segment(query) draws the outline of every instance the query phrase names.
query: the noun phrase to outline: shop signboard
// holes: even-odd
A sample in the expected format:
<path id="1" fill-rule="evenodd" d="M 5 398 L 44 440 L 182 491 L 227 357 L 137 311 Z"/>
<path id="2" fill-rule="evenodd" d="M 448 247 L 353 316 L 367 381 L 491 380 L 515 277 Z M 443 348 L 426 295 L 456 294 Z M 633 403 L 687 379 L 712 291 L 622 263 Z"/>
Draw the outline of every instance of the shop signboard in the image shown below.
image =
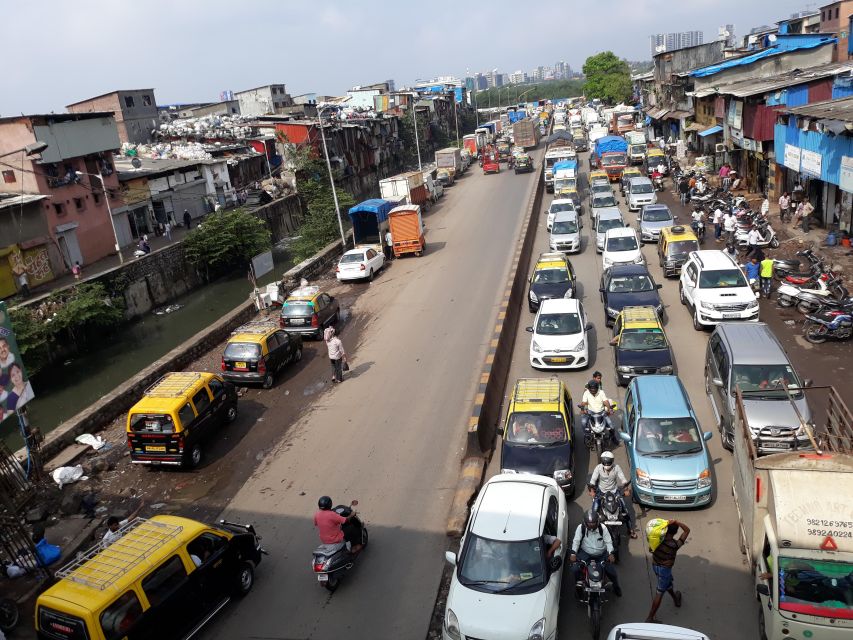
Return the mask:
<path id="1" fill-rule="evenodd" d="M 842 156 L 841 161 L 839 186 L 844 192 L 853 193 L 853 157 Z"/>
<path id="2" fill-rule="evenodd" d="M 12 416 L 34 397 L 33 390 L 22 361 L 7 308 L 5 302 L 0 302 L 0 409 L 2 413 L 0 420 L 4 422 Z"/>
<path id="3" fill-rule="evenodd" d="M 801 149 L 793 145 L 785 144 L 784 153 L 784 166 L 797 172 L 799 172 L 801 168 Z"/>
<path id="4" fill-rule="evenodd" d="M 819 179 L 821 175 L 822 156 L 818 153 L 806 150 L 801 150 L 801 172 L 805 174 Z"/>

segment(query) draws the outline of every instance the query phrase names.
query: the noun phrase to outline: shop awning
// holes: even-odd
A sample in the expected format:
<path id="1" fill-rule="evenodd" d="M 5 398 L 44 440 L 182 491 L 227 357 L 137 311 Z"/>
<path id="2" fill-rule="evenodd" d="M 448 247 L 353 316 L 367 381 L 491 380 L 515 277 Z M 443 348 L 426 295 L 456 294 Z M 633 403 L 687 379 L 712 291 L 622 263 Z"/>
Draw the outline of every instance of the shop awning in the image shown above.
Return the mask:
<path id="1" fill-rule="evenodd" d="M 648 112 L 648 116 L 654 120 L 658 120 L 663 118 L 669 111 L 668 109 L 664 108 L 660 108 L 656 109 L 652 109 Z"/>
<path id="2" fill-rule="evenodd" d="M 698 133 L 699 136 L 703 137 L 711 135 L 722 132 L 722 127 L 718 125 L 715 125 Z"/>

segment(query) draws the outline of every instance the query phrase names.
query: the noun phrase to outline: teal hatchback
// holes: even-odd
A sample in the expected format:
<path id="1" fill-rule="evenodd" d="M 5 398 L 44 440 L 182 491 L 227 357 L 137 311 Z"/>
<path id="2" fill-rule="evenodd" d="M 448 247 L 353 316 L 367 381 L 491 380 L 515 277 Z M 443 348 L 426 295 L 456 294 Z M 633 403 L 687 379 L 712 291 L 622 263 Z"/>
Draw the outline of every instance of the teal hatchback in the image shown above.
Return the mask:
<path id="1" fill-rule="evenodd" d="M 712 432 L 702 432 L 686 391 L 678 377 L 669 375 L 647 375 L 634 378 L 628 387 L 623 408 L 623 430 L 619 435 L 626 444 L 631 470 L 631 480 L 635 499 L 641 504 L 669 509 L 688 508 L 710 504 L 712 498 L 713 480 L 710 455 L 706 443 L 712 436 Z"/>

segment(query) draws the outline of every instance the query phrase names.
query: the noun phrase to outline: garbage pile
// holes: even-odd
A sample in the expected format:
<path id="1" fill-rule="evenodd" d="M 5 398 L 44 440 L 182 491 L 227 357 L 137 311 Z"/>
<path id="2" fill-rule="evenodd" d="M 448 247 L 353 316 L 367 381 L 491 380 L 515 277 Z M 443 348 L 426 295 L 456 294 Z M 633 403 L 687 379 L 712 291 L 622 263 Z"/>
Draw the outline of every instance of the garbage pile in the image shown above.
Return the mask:
<path id="1" fill-rule="evenodd" d="M 213 158 L 208 149 L 215 148 L 215 145 L 206 145 L 196 142 L 167 142 L 151 144 L 136 144 L 124 142 L 121 147 L 121 155 L 128 157 L 137 157 L 151 159 L 173 159 L 196 160 L 204 160 Z"/>
<path id="2" fill-rule="evenodd" d="M 254 118 L 238 115 L 208 115 L 202 117 L 182 119 L 161 123 L 158 129 L 158 134 L 165 137 L 192 137 L 221 139 L 228 140 L 239 140 L 251 136 L 253 130 L 245 124 Z"/>

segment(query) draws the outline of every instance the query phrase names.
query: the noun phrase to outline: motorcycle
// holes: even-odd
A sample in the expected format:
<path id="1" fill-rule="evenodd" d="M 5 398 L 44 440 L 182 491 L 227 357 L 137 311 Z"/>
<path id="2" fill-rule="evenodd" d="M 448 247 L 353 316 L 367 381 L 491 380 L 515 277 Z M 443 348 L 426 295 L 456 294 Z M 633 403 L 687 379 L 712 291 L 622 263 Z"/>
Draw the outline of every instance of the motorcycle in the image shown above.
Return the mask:
<path id="1" fill-rule="evenodd" d="M 692 220 L 691 227 L 693 231 L 700 243 L 704 242 L 705 234 L 705 222 L 701 219 L 696 220 Z"/>
<path id="2" fill-rule="evenodd" d="M 763 219 L 756 221 L 756 225 L 761 237 L 756 246 L 761 247 L 769 247 L 774 249 L 779 247 L 779 241 L 774 229 L 765 221 Z M 749 228 L 741 228 L 736 231 L 735 241 L 740 249 L 745 249 L 749 247 L 749 243 L 748 238 Z"/>
<path id="3" fill-rule="evenodd" d="M 843 301 L 849 297 L 849 293 L 838 278 L 834 278 L 824 282 L 822 279 L 818 281 L 824 286 L 816 289 L 800 289 L 796 299 L 797 310 L 802 314 L 812 313 L 824 305 L 829 305 L 835 308 L 839 308 L 843 305 Z M 787 290 L 790 285 L 782 284 L 777 291 L 785 286 Z"/>
<path id="4" fill-rule="evenodd" d="M 15 601 L 9 598 L 0 598 L 0 631 L 7 633 L 13 630 L 18 624 L 20 617 L 19 609 Z"/>
<path id="5" fill-rule="evenodd" d="M 609 582 L 605 582 L 605 574 L 603 565 L 592 559 L 588 563 L 581 561 L 582 569 L 582 586 L 579 594 L 581 602 L 587 605 L 587 610 L 590 620 L 593 640 L 599 640 L 602 614 L 601 606 L 608 601 L 607 595 L 613 585 Z"/>
<path id="6" fill-rule="evenodd" d="M 595 450 L 599 456 L 607 447 L 609 443 L 614 442 L 614 437 L 605 419 L 607 416 L 607 411 L 593 412 L 579 404 L 578 407 L 582 409 L 583 413 L 582 420 L 584 433 L 584 443 L 590 451 Z M 584 416 L 587 420 L 583 420 Z"/>
<path id="7" fill-rule="evenodd" d="M 806 257 L 809 263 L 809 268 L 806 272 L 801 270 L 802 265 L 800 260 L 795 258 L 789 259 L 774 259 L 774 276 L 780 280 L 787 280 L 795 284 L 801 284 L 806 280 L 818 274 L 824 270 L 824 265 L 822 259 L 815 254 L 809 249 L 797 253 L 796 255 Z"/>
<path id="8" fill-rule="evenodd" d="M 653 178 L 653 184 L 655 192 L 660 192 L 664 191 L 663 175 L 659 175 L 654 177 Z"/>
<path id="9" fill-rule="evenodd" d="M 599 507 L 598 511 L 602 522 L 607 528 L 610 534 L 614 550 L 613 555 L 617 564 L 619 562 L 621 541 L 626 522 L 623 518 L 623 513 L 622 504 L 617 493 L 612 491 L 602 492 L 599 498 Z"/>
<path id="10" fill-rule="evenodd" d="M 820 309 L 814 314 L 808 314 L 803 331 L 806 340 L 814 344 L 821 344 L 830 338 L 841 340 L 850 339 L 853 334 L 853 305 L 847 305 L 839 309 Z"/>
<path id="11" fill-rule="evenodd" d="M 805 300 L 810 303 L 814 303 L 830 295 L 830 288 L 840 285 L 840 281 L 836 278 L 828 278 L 826 273 L 801 284 L 794 284 L 790 282 L 782 282 L 777 289 L 777 298 L 778 304 L 782 307 L 790 307 L 801 302 L 803 294 L 810 293 L 814 294 L 810 297 L 806 297 Z"/>
<path id="12" fill-rule="evenodd" d="M 356 560 L 360 553 L 352 553 L 347 547 L 345 542 L 334 544 L 322 544 L 313 551 L 313 558 L 312 567 L 319 583 L 323 585 L 328 591 L 333 592 L 337 589 L 344 574 L 355 566 Z M 366 527 L 354 512 L 353 508 L 359 503 L 355 499 L 349 506 L 339 505 L 332 509 L 340 515 L 350 519 L 341 526 L 346 540 L 359 540 L 364 549 L 368 543 L 368 532 Z"/>

